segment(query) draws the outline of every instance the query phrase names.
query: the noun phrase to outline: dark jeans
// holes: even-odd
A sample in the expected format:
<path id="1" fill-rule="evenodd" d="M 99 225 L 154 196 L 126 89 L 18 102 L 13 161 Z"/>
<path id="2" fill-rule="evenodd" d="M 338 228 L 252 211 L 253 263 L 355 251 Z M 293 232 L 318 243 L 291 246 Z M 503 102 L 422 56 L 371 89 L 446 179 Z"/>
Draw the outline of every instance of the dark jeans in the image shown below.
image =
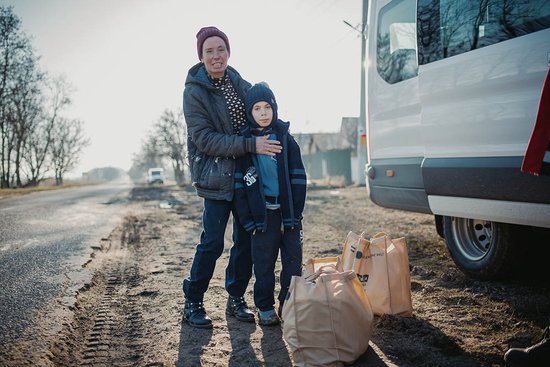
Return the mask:
<path id="1" fill-rule="evenodd" d="M 216 262 L 223 252 L 224 248 L 224 236 L 230 213 L 233 213 L 233 231 L 232 235 L 233 243 L 230 252 L 229 261 L 226 270 L 225 288 L 231 296 L 239 297 L 244 295 L 252 274 L 251 244 L 249 235 L 239 222 L 236 213 L 236 208 L 231 201 L 204 199 L 204 206 L 202 222 L 203 228 L 200 238 L 200 242 L 197 246 L 190 274 L 183 282 L 183 291 L 186 299 L 192 302 L 201 302 L 214 272 Z"/>
<path id="2" fill-rule="evenodd" d="M 257 308 L 261 311 L 266 311 L 274 308 L 275 270 L 275 266 L 280 249 L 281 256 L 282 268 L 280 276 L 280 291 L 278 297 L 279 301 L 284 301 L 293 275 L 301 275 L 302 257 L 302 228 L 301 224 L 293 229 L 286 229 L 283 231 L 281 227 L 281 214 L 280 210 L 267 210 L 268 221 L 266 233 L 257 231 L 252 237 L 252 257 L 254 265 L 255 282 L 254 287 L 254 301 Z"/>

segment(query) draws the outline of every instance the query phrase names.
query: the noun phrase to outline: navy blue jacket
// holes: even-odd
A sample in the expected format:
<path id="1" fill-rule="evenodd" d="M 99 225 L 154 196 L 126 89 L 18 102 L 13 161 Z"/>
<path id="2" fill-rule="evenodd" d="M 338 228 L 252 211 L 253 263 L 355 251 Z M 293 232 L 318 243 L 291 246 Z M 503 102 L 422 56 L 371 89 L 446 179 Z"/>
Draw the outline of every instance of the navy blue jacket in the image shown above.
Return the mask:
<path id="1" fill-rule="evenodd" d="M 285 228 L 292 228 L 301 222 L 306 196 L 306 174 L 301 156 L 300 148 L 288 130 L 289 123 L 278 120 L 270 125 L 271 132 L 276 134 L 276 138 L 281 142 L 282 152 L 276 155 L 278 171 L 279 189 L 279 200 L 283 224 Z M 265 231 L 267 226 L 266 203 L 262 187 L 262 181 L 258 174 L 258 164 L 256 154 L 248 154 L 236 159 L 235 180 L 235 189 L 234 193 L 239 219 L 244 228 L 251 233 L 256 230 Z M 246 137 L 251 136 L 250 128 L 246 127 L 240 133 Z"/>

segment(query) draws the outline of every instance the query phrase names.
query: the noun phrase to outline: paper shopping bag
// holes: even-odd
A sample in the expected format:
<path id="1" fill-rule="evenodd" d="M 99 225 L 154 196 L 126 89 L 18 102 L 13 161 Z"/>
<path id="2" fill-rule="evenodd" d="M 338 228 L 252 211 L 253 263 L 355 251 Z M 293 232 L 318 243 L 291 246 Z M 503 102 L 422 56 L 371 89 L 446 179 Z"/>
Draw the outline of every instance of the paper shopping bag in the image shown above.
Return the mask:
<path id="1" fill-rule="evenodd" d="M 291 350 L 294 366 L 341 366 L 345 363 L 352 363 L 368 349 L 369 341 L 372 335 L 373 323 L 373 313 L 367 296 L 354 271 L 339 272 L 334 265 L 323 266 L 310 276 L 293 276 L 282 313 L 283 322 L 283 335 Z"/>
<path id="2" fill-rule="evenodd" d="M 412 307 L 409 262 L 405 238 L 392 239 L 385 233 L 379 233 L 368 240 L 350 231 L 347 238 L 343 251 L 343 257 L 352 252 L 354 247 L 361 250 L 361 256 L 359 260 L 358 249 L 352 268 L 347 268 L 351 265 L 344 258 L 341 263 L 343 264 L 342 270 L 355 270 L 369 298 L 374 314 L 378 315 L 387 314 L 407 316 L 412 316 Z"/>

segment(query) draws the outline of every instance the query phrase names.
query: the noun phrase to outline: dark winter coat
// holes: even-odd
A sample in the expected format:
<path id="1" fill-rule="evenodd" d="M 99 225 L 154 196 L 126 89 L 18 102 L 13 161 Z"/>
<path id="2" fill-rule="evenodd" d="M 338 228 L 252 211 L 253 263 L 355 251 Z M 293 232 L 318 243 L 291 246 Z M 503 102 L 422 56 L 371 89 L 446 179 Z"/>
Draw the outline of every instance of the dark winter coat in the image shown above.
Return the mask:
<path id="1" fill-rule="evenodd" d="M 299 146 L 288 131 L 289 123 L 278 120 L 271 125 L 271 132 L 276 134 L 276 138 L 281 142 L 282 151 L 276 155 L 278 171 L 279 191 L 279 201 L 283 224 L 285 228 L 292 228 L 301 222 L 306 198 L 306 175 Z M 256 154 L 248 154 L 236 160 L 235 181 L 235 199 L 237 207 L 237 212 L 241 223 L 246 230 L 252 233 L 256 230 L 265 231 L 267 225 L 266 202 L 262 188 L 262 181 L 258 174 L 258 163 Z M 241 132 L 245 136 L 251 136 L 250 128 L 246 128 Z"/>
<path id="2" fill-rule="evenodd" d="M 250 137 L 247 144 L 245 137 L 233 133 L 233 126 L 223 93 L 211 85 L 209 80 L 204 65 L 200 63 L 192 67 L 188 73 L 183 94 L 183 108 L 187 129 L 188 141 L 187 139 L 188 157 L 192 181 L 198 196 L 210 199 L 231 201 L 233 197 L 235 158 L 244 155 L 248 149 L 253 152 Z M 242 78 L 236 70 L 228 65 L 227 72 L 238 95 L 244 101 L 246 91 L 250 88 L 251 84 Z"/>

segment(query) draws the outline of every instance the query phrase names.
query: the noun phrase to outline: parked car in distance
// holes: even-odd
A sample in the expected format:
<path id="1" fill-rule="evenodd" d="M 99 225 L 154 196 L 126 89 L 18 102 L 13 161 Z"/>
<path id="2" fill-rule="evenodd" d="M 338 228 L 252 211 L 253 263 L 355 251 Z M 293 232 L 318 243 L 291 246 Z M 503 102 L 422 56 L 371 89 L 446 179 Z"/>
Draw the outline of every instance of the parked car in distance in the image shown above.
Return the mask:
<path id="1" fill-rule="evenodd" d="M 163 184 L 164 182 L 164 177 L 163 168 L 150 168 L 148 171 L 147 181 L 149 185 L 156 184 Z"/>

